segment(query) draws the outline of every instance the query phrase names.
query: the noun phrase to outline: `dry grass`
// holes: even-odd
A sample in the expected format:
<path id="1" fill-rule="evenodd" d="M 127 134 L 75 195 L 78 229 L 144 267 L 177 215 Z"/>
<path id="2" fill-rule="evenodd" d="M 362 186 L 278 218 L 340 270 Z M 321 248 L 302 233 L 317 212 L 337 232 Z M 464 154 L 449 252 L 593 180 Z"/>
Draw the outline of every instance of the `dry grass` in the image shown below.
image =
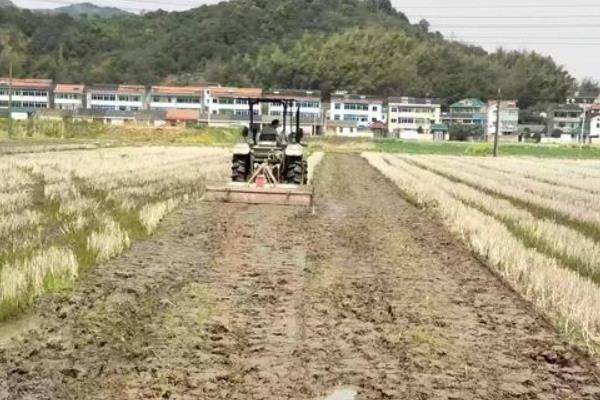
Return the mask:
<path id="1" fill-rule="evenodd" d="M 123 251 L 134 241 L 154 231 L 162 218 L 180 204 L 201 195 L 208 180 L 223 181 L 229 176 L 230 153 L 227 149 L 211 148 L 154 146 L 156 147 L 130 147 L 29 153 L 0 156 L 0 297 L 0 319 L 12 315 L 46 289 L 62 288 L 75 278 L 79 270 L 107 260 Z M 43 264 L 43 259 L 52 260 Z"/>
<path id="2" fill-rule="evenodd" d="M 556 319 L 568 333 L 575 333 L 584 338 L 590 349 L 595 350 L 600 342 L 600 265 L 600 253 L 594 240 L 578 231 L 555 220 L 549 220 L 529 211 L 525 203 L 515 203 L 501 195 L 509 193 L 513 196 L 538 196 L 547 200 L 543 206 L 560 205 L 560 213 L 567 212 L 567 198 L 556 200 L 556 193 L 563 195 L 569 192 L 560 187 L 548 191 L 546 195 L 531 193 L 538 190 L 542 178 L 530 178 L 533 189 L 529 190 L 524 180 L 511 187 L 508 181 L 493 180 L 490 176 L 498 177 L 495 172 L 471 166 L 474 160 L 467 158 L 454 159 L 438 157 L 389 156 L 365 152 L 364 157 L 374 166 L 391 179 L 413 199 L 424 206 L 434 208 L 451 228 L 463 237 L 479 255 L 485 258 L 510 283 L 525 296 Z M 544 161 L 538 161 L 538 167 L 544 170 Z M 565 179 L 571 172 L 567 170 L 561 179 Z M 580 191 L 574 191 L 574 196 L 578 196 Z"/>
<path id="3" fill-rule="evenodd" d="M 313 180 L 314 173 L 318 165 L 322 160 L 324 155 L 324 153 L 320 151 L 318 151 L 311 154 L 308 158 L 308 169 L 307 173 L 308 177 L 308 183 L 311 184 Z"/>

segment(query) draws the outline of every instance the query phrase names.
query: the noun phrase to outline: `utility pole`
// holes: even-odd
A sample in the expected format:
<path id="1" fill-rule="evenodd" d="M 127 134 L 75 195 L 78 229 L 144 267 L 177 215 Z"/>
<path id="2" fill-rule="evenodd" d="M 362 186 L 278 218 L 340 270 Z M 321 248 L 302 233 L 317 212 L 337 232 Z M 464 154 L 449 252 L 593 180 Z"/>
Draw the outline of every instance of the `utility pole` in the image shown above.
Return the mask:
<path id="1" fill-rule="evenodd" d="M 8 96 L 8 130 L 7 128 L 8 137 L 11 138 L 12 136 L 12 80 L 13 70 L 12 63 L 10 63 L 9 66 L 9 75 Z"/>
<path id="2" fill-rule="evenodd" d="M 586 112 L 585 108 L 584 108 L 582 116 L 581 131 L 580 129 L 579 144 L 582 145 L 583 145 L 585 141 L 585 130 L 586 116 Z"/>
<path id="3" fill-rule="evenodd" d="M 494 138 L 493 157 L 497 157 L 498 144 L 498 140 L 500 128 L 500 119 L 501 97 L 501 89 L 498 89 L 497 107 L 496 114 L 497 121 L 496 122 L 496 128 Z"/>

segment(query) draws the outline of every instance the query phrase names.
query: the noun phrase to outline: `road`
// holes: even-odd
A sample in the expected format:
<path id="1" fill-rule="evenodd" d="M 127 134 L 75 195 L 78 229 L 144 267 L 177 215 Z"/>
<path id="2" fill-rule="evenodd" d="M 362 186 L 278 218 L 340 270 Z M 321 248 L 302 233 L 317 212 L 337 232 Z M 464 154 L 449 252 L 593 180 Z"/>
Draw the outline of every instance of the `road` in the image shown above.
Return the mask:
<path id="1" fill-rule="evenodd" d="M 340 387 L 357 391 L 357 399 L 599 399 L 598 369 L 590 359 L 565 343 L 548 322 L 471 255 L 470 251 L 429 214 L 407 202 L 400 191 L 357 155 L 327 155 L 316 175 L 317 210 L 314 216 L 299 208 L 196 203 L 171 214 L 152 238 L 135 244 L 127 253 L 89 272 L 72 294 L 44 296 L 19 324 L 29 329 L 11 341 L 0 339 L 0 389 L 0 399 L 321 399 Z"/>

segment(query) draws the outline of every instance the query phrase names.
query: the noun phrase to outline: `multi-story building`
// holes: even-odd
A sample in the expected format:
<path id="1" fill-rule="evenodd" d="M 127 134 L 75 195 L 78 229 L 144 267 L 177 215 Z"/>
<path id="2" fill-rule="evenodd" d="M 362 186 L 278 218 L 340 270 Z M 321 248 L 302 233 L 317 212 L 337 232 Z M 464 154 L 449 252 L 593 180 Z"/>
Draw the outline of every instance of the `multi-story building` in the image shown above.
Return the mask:
<path id="1" fill-rule="evenodd" d="M 81 84 L 57 84 L 54 89 L 54 108 L 61 110 L 69 110 L 73 111 L 85 108 L 85 86 Z"/>
<path id="2" fill-rule="evenodd" d="M 86 107 L 89 109 L 97 110 L 134 111 L 144 110 L 146 102 L 145 87 L 140 85 L 110 85 L 94 85 L 89 87 L 87 92 Z"/>
<path id="3" fill-rule="evenodd" d="M 288 110 L 287 122 L 295 121 L 298 108 L 300 113 L 300 126 L 303 130 L 305 135 L 317 135 L 321 133 L 323 121 L 321 95 L 321 91 L 305 90 L 278 89 L 280 90 L 273 90 L 266 94 L 266 97 L 288 100 L 293 99 L 294 101 Z M 284 107 L 279 103 L 267 103 L 265 112 L 270 119 L 282 119 Z"/>
<path id="4" fill-rule="evenodd" d="M 50 108 L 52 99 L 52 81 L 45 79 L 13 79 L 11 84 L 8 78 L 0 78 L 0 109 L 8 109 L 9 93 L 9 86 L 12 86 L 12 90 L 11 103 L 13 112 L 23 113 L 26 118 L 27 114 L 36 110 Z"/>
<path id="5" fill-rule="evenodd" d="M 581 107 L 575 104 L 565 104 L 561 105 L 558 105 L 553 108 L 550 113 L 550 126 L 551 130 L 550 135 L 560 131 L 561 134 L 568 134 L 572 136 L 579 135 L 581 132 L 581 127 L 583 119 L 584 111 Z"/>
<path id="6" fill-rule="evenodd" d="M 590 128 L 589 137 L 595 139 L 596 139 L 600 138 L 600 115 L 596 115 L 591 117 L 590 122 Z"/>
<path id="7" fill-rule="evenodd" d="M 455 124 L 466 125 L 476 125 L 485 128 L 487 123 L 487 104 L 479 99 L 475 98 L 469 98 L 458 101 L 449 106 L 449 112 L 442 115 L 442 121 L 449 125 Z"/>
<path id="8" fill-rule="evenodd" d="M 258 88 L 213 87 L 204 88 L 204 111 L 210 123 L 216 124 L 220 121 L 241 121 L 246 122 L 249 118 L 249 113 L 248 98 L 258 98 L 262 96 L 262 89 Z M 254 111 L 255 118 L 262 115 L 261 106 L 255 106 Z"/>
<path id="9" fill-rule="evenodd" d="M 575 92 L 568 96 L 566 104 L 578 105 L 581 109 L 586 111 L 590 109 L 592 104 L 596 103 L 599 98 L 600 100 L 599 93 L 595 92 L 596 93 L 586 93 L 577 91 L 579 92 Z"/>
<path id="10" fill-rule="evenodd" d="M 363 95 L 348 94 L 344 92 L 335 92 L 331 97 L 329 120 L 335 125 L 335 121 L 339 121 L 356 125 L 358 127 L 366 127 L 375 122 L 384 120 L 383 107 L 383 100 L 374 97 Z"/>
<path id="11" fill-rule="evenodd" d="M 400 137 L 414 137 L 419 134 L 430 134 L 432 126 L 441 122 L 441 103 L 439 99 L 435 98 L 395 97 L 388 98 L 388 129 L 391 133 Z"/>
<path id="12" fill-rule="evenodd" d="M 519 109 L 516 100 L 504 100 L 500 102 L 500 135 L 506 135 L 517 134 L 518 132 Z M 498 103 L 498 101 L 488 101 L 487 124 L 487 129 L 486 131 L 488 135 L 492 135 L 496 133 Z"/>
<path id="13" fill-rule="evenodd" d="M 202 110 L 203 88 L 198 86 L 175 87 L 171 86 L 153 86 L 150 91 L 150 97 L 149 101 L 150 109 L 191 110 Z"/>

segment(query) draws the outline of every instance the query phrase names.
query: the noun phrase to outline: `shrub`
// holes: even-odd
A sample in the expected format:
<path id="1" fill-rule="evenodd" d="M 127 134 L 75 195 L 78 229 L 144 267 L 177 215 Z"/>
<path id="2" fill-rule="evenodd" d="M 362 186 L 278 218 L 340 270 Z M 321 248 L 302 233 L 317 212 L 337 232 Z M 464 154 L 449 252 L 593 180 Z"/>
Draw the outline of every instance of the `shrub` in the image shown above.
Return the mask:
<path id="1" fill-rule="evenodd" d="M 468 146 L 465 150 L 465 154 L 475 156 L 487 156 L 492 154 L 493 152 L 493 145 L 489 143 L 479 143 L 477 144 L 473 144 Z"/>

